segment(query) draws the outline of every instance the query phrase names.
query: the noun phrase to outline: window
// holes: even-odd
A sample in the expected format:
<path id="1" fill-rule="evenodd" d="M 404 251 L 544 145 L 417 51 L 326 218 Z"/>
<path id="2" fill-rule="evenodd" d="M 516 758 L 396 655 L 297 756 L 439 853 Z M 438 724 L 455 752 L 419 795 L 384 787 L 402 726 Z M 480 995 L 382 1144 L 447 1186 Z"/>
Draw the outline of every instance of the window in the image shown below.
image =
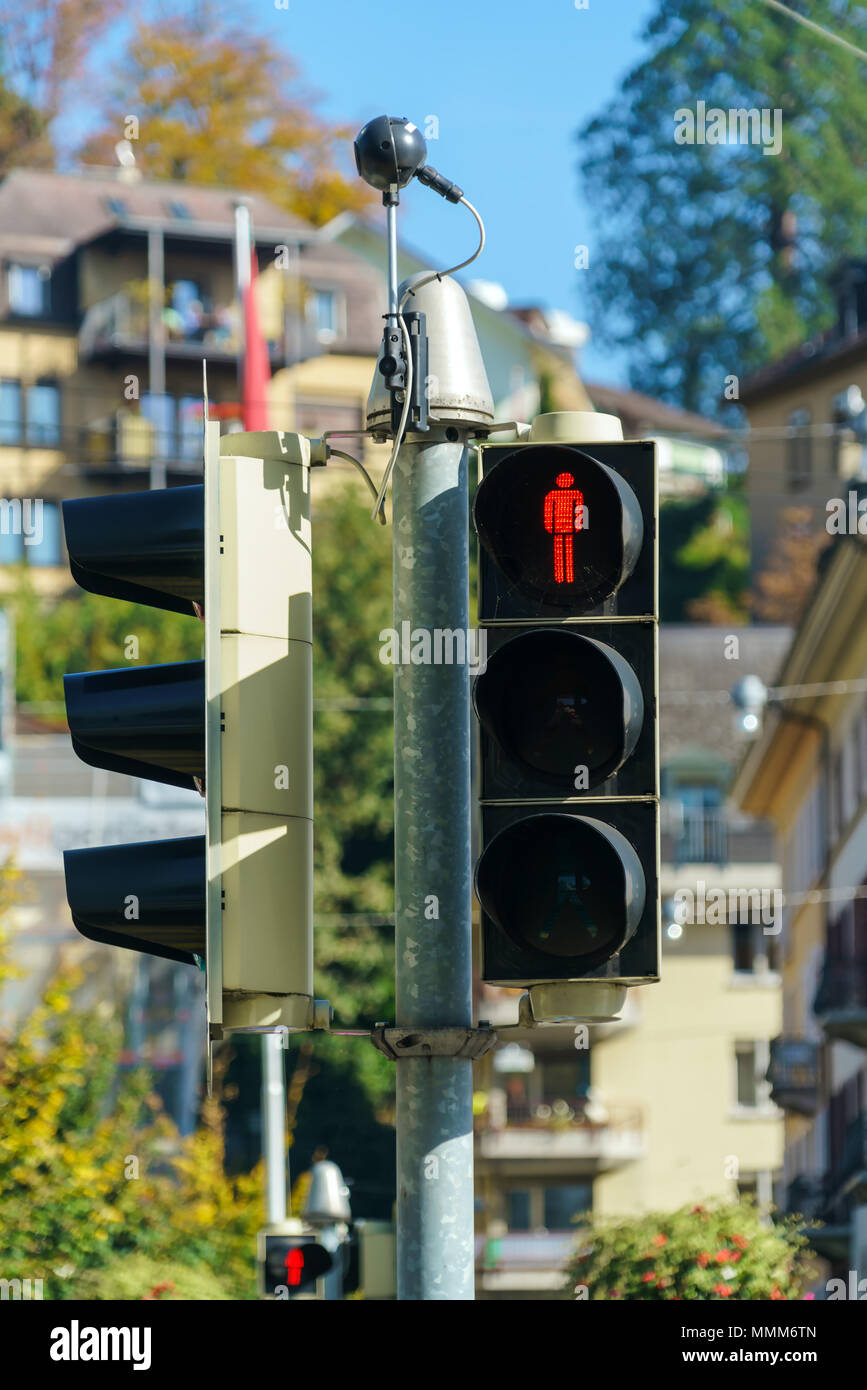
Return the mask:
<path id="1" fill-rule="evenodd" d="M 156 459 L 171 459 L 175 453 L 175 400 L 171 396 L 153 394 L 145 391 L 141 397 L 141 416 L 153 426 L 152 454 Z"/>
<path id="2" fill-rule="evenodd" d="M 731 924 L 732 940 L 733 968 L 739 974 L 763 974 L 778 969 L 778 938 L 765 933 L 760 922 L 738 921 Z M 765 900 L 771 910 L 773 899 L 769 896 Z"/>
<path id="3" fill-rule="evenodd" d="M 179 201 L 171 201 L 169 204 L 169 210 L 172 217 L 179 220 L 191 220 L 191 214 L 185 204 Z"/>
<path id="4" fill-rule="evenodd" d="M 10 264 L 8 271 L 8 294 L 9 308 L 12 313 L 30 317 L 42 316 L 48 312 L 48 290 L 50 273 L 46 267 L 25 266 Z"/>
<path id="5" fill-rule="evenodd" d="M 0 444 L 16 444 L 22 442 L 22 393 L 20 380 L 2 379 L 0 383 Z"/>
<path id="6" fill-rule="evenodd" d="M 354 431 L 363 429 L 363 414 L 361 402 L 336 399 L 330 400 L 307 400 L 299 399 L 296 404 L 296 428 L 299 432 L 317 437 L 327 430 Z"/>
<path id="7" fill-rule="evenodd" d="M 544 1190 L 544 1225 L 550 1231 L 569 1231 L 574 1229 L 575 1222 L 574 1218 L 592 1208 L 592 1184 L 586 1183 L 575 1185 L 549 1187 Z"/>
<path id="8" fill-rule="evenodd" d="M 312 294 L 310 311 L 317 338 L 323 344 L 331 343 L 337 338 L 340 330 L 338 296 L 334 290 L 316 289 Z"/>
<path id="9" fill-rule="evenodd" d="M 105 201 L 109 211 L 116 217 L 123 218 L 127 216 L 128 212 L 128 208 L 126 203 L 122 198 L 116 197 L 110 197 Z"/>
<path id="10" fill-rule="evenodd" d="M 508 1228 L 512 1231 L 526 1231 L 531 1229 L 531 1193 L 527 1190 L 510 1190 L 508 1194 Z"/>
<path id="11" fill-rule="evenodd" d="M 58 502 L 44 501 L 41 507 L 41 520 L 33 535 L 33 543 L 25 543 L 24 550 L 26 560 L 32 565 L 39 567 L 60 566 L 63 562 L 63 556 L 61 538 L 61 510 Z"/>
<path id="12" fill-rule="evenodd" d="M 26 405 L 26 429 L 28 444 L 56 447 L 60 445 L 60 394 L 58 384 L 51 382 L 40 382 L 27 388 Z"/>
<path id="13" fill-rule="evenodd" d="M 789 415 L 787 422 L 790 431 L 787 450 L 787 480 L 789 489 L 793 491 L 808 487 L 812 479 L 812 440 L 809 431 L 811 416 L 809 410 L 799 409 Z"/>
<path id="14" fill-rule="evenodd" d="M 3 499 L 0 508 L 0 564 L 12 564 L 23 561 L 39 567 L 60 565 L 63 561 L 61 538 L 61 520 L 60 507 L 57 502 L 30 498 Z"/>
<path id="15" fill-rule="evenodd" d="M 178 400 L 178 452 L 181 459 L 196 459 L 201 461 L 203 456 L 203 434 L 202 401 L 201 397 L 185 396 Z"/>
<path id="16" fill-rule="evenodd" d="M 739 1042 L 735 1043 L 736 1085 L 737 1106 L 752 1109 L 765 1108 L 770 1102 L 770 1086 L 766 1079 L 770 1059 L 768 1042 L 764 1040 L 759 1041 Z"/>

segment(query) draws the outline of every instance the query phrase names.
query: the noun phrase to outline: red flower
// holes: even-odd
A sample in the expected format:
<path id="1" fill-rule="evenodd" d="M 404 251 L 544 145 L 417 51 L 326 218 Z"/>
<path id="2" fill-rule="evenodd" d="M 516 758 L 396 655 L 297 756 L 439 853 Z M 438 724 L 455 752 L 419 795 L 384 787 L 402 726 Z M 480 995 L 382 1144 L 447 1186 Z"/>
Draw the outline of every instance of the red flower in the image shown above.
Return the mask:
<path id="1" fill-rule="evenodd" d="M 692 1214 L 703 1214 L 705 1210 L 704 1206 L 698 1205 L 692 1209 Z"/>
<path id="2" fill-rule="evenodd" d="M 611 1289 L 611 1298 L 618 1298 L 622 1295 L 618 1289 Z"/>
<path id="3" fill-rule="evenodd" d="M 703 1251 L 697 1256 L 697 1263 L 702 1267 L 706 1267 L 711 1258 L 710 1253 Z"/>
<path id="4" fill-rule="evenodd" d="M 786 1296 L 780 1291 L 779 1287 L 775 1286 L 770 1295 L 770 1299 L 774 1301 L 785 1300 Z"/>
<path id="5" fill-rule="evenodd" d="M 731 1295 L 731 1288 L 725 1284 L 721 1283 L 718 1283 L 713 1286 L 713 1292 L 717 1294 L 721 1297 L 727 1297 Z"/>
<path id="6" fill-rule="evenodd" d="M 733 1243 L 738 1249 L 742 1251 L 747 1248 L 749 1241 L 743 1235 L 735 1235 L 731 1237 Z"/>
<path id="7" fill-rule="evenodd" d="M 732 1263 L 738 1262 L 742 1257 L 740 1251 L 734 1251 L 730 1253 L 730 1259 Z"/>
<path id="8" fill-rule="evenodd" d="M 642 1276 L 642 1282 L 647 1283 L 655 1280 L 655 1274 L 651 1271 L 646 1271 Z"/>
<path id="9" fill-rule="evenodd" d="M 717 1263 L 721 1264 L 725 1263 L 729 1260 L 731 1252 L 728 1249 L 724 1248 L 717 1251 L 715 1256 Z"/>
<path id="10" fill-rule="evenodd" d="M 668 1242 L 668 1237 L 663 1233 L 659 1233 L 652 1239 L 652 1244 L 655 1246 L 660 1247 L 664 1245 Z"/>

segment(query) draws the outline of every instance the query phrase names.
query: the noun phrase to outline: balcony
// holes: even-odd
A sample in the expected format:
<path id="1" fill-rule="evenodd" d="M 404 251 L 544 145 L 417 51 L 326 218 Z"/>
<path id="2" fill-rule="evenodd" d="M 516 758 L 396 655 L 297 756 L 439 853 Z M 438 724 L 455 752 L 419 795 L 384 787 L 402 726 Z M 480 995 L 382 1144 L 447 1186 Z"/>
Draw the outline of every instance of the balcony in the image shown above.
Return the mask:
<path id="1" fill-rule="evenodd" d="M 205 355 L 209 361 L 234 363 L 244 348 L 238 304 L 232 300 L 205 308 L 199 301 L 187 306 L 183 314 L 169 304 L 163 309 L 161 322 L 163 347 L 167 358 L 198 361 Z M 78 334 L 79 360 L 86 361 L 111 357 L 117 354 L 146 355 L 150 345 L 150 317 L 146 281 L 130 285 L 93 305 L 85 313 Z M 306 360 L 327 350 L 327 345 L 307 317 L 295 313 L 286 321 L 281 339 L 268 341 L 269 354 L 273 360 L 281 360 L 288 354 L 294 362 Z"/>
<path id="2" fill-rule="evenodd" d="M 847 1041 L 862 1047 L 867 1047 L 867 956 L 844 957 L 826 950 L 821 978 L 813 1008 L 827 1037 Z"/>
<path id="3" fill-rule="evenodd" d="M 762 823 L 746 826 L 732 823 L 724 807 L 689 808 L 676 801 L 665 801 L 663 805 L 661 833 L 661 861 L 678 866 L 686 864 L 707 864 L 723 867 L 731 863 L 767 863 L 774 859 L 773 832 Z"/>
<path id="4" fill-rule="evenodd" d="M 565 1286 L 565 1267 L 574 1249 L 577 1233 L 541 1232 L 510 1232 L 494 1237 L 476 1236 L 475 1244 L 476 1285 L 484 1298 L 509 1297 L 519 1292 L 526 1297 L 550 1298 L 552 1294 L 563 1293 Z"/>
<path id="5" fill-rule="evenodd" d="M 840 1156 L 831 1174 L 831 1182 L 835 1195 L 861 1204 L 867 1200 L 867 1112 L 858 1115 L 847 1127 Z"/>
<path id="6" fill-rule="evenodd" d="M 784 1202 L 785 1214 L 804 1218 L 805 1232 L 812 1247 L 824 1258 L 834 1261 L 848 1258 L 850 1245 L 850 1223 L 848 1217 L 831 1203 L 831 1186 L 827 1175 L 799 1174 L 787 1187 Z"/>
<path id="7" fill-rule="evenodd" d="M 168 473 L 200 474 L 203 466 L 202 399 L 165 397 L 142 400 L 143 409 L 122 409 L 90 422 L 80 430 L 75 461 L 83 473 L 99 476 L 144 472 L 155 463 L 163 465 Z"/>
<path id="8" fill-rule="evenodd" d="M 480 1171 L 495 1165 L 498 1174 L 524 1177 L 547 1176 L 559 1168 L 575 1176 L 591 1176 L 618 1168 L 644 1157 L 646 1150 L 643 1116 L 638 1107 L 606 1106 L 597 1101 L 589 1105 L 574 1097 L 570 1099 L 552 1098 L 528 1105 L 509 1104 L 506 1112 L 499 1115 L 493 1094 L 487 1113 L 479 1117 L 476 1126 L 476 1155 Z"/>
<path id="9" fill-rule="evenodd" d="M 818 1111 L 821 1077 L 821 1051 L 818 1043 L 805 1039 L 789 1037 L 778 1037 L 770 1043 L 770 1063 L 766 1078 L 771 1084 L 771 1099 L 784 1109 L 805 1115 L 813 1115 Z"/>

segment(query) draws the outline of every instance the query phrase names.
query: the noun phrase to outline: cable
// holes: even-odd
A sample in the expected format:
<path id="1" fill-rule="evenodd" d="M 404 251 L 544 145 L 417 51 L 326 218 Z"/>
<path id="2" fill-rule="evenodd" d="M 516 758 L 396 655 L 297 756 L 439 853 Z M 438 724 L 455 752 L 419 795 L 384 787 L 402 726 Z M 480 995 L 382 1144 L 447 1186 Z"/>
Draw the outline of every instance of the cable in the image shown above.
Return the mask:
<path id="1" fill-rule="evenodd" d="M 789 8 L 778 0 L 763 0 L 766 4 L 811 30 L 850 51 L 863 59 L 867 59 L 867 53 L 849 41 Z"/>
<path id="2" fill-rule="evenodd" d="M 328 457 L 337 457 L 354 465 L 362 474 L 378 504 L 373 516 L 378 517 L 382 525 L 386 526 L 386 518 L 384 508 L 380 503 L 375 483 L 362 463 L 351 455 L 340 449 L 329 448 Z"/>
<path id="3" fill-rule="evenodd" d="M 371 515 L 374 520 L 382 506 L 388 486 L 405 433 L 413 385 L 411 346 L 403 312 L 407 300 L 421 288 L 435 280 L 440 280 L 466 267 L 478 258 L 485 246 L 486 234 L 482 219 L 476 208 L 463 196 L 458 200 L 470 210 L 478 225 L 480 236 L 478 247 L 470 257 L 448 269 L 430 272 L 405 291 L 398 306 L 397 319 L 401 329 L 407 368 L 403 408 L 395 437 L 391 456 L 386 467 L 376 499 L 376 505 Z"/>

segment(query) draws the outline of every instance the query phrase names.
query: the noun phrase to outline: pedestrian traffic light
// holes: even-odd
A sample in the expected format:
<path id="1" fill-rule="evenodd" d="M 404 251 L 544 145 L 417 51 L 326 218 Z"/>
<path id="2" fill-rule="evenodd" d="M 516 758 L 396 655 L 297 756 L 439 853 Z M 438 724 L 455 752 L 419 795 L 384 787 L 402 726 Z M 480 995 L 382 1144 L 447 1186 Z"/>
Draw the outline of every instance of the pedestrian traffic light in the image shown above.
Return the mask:
<path id="1" fill-rule="evenodd" d="M 264 1297 L 284 1300 L 301 1297 L 314 1298 L 317 1281 L 331 1270 L 334 1264 L 334 1254 L 324 1246 L 314 1233 L 288 1233 L 272 1230 L 259 1231 L 259 1280 L 260 1292 Z M 299 1227 L 301 1222 L 287 1221 L 284 1226 Z"/>
<path id="2" fill-rule="evenodd" d="M 480 445 L 480 479 L 473 516 L 479 540 L 479 623 L 485 632 L 486 663 L 475 681 L 473 698 L 480 728 L 481 854 L 476 867 L 476 889 L 482 911 L 482 975 L 485 982 L 507 986 L 599 981 L 622 986 L 659 978 L 658 870 L 656 476 L 654 444 L 648 442 L 552 441 L 544 437 L 552 417 L 541 416 L 526 442 Z"/>
<path id="3" fill-rule="evenodd" d="M 210 1037 L 219 1038 L 224 1029 L 313 1026 L 316 1013 L 312 996 L 312 621 L 309 483 L 312 442 L 286 433 L 235 433 L 220 439 L 217 422 L 206 423 L 204 484 L 64 502 L 63 513 L 71 570 L 78 585 L 92 592 L 204 618 L 204 660 L 81 673 L 64 677 L 68 721 L 76 754 L 93 766 L 200 791 L 206 800 L 206 833 L 201 836 L 66 851 L 66 893 L 77 930 L 90 939 L 206 968 Z"/>

